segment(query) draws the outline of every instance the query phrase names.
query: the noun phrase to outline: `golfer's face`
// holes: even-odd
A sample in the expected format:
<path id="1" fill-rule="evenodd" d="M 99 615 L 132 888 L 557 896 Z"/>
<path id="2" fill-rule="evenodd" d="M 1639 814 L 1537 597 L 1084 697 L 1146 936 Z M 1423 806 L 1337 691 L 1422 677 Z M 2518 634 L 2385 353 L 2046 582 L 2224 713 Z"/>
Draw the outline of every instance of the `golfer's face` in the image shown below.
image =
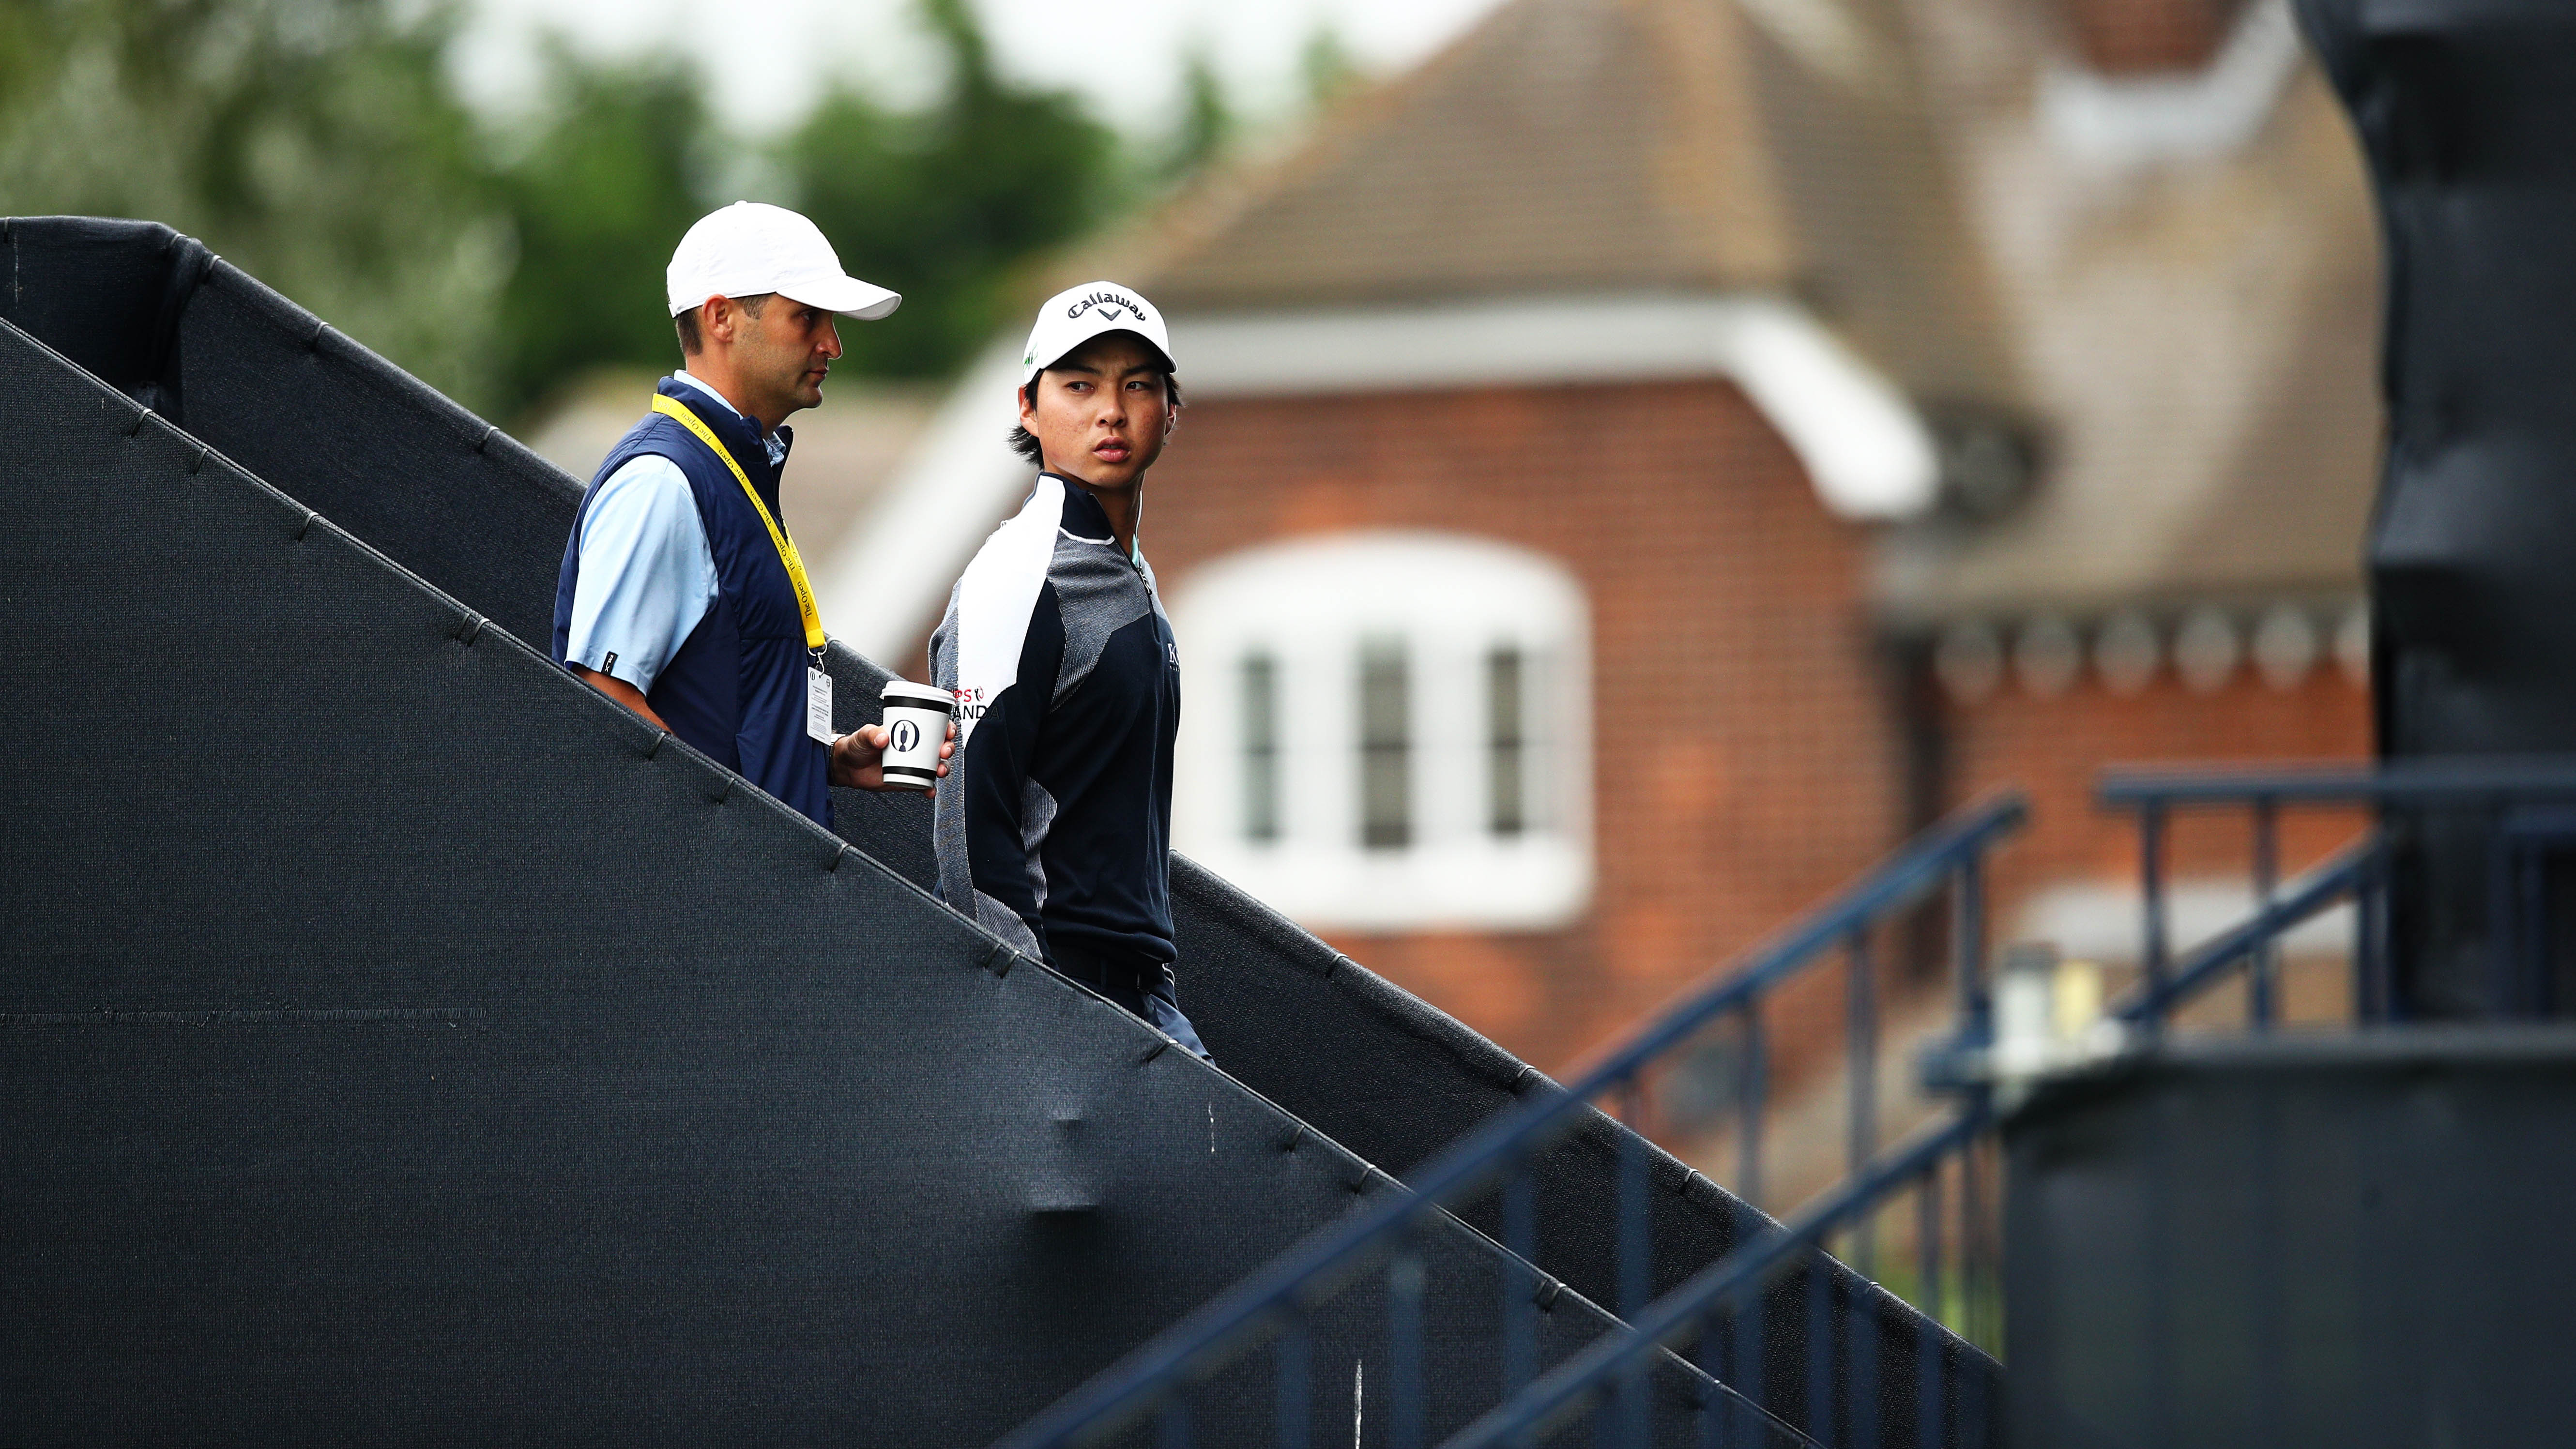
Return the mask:
<path id="1" fill-rule="evenodd" d="M 1098 487 L 1115 488 L 1128 485 L 1153 464 L 1163 447 L 1169 415 L 1164 379 L 1152 348 L 1130 335 L 1111 333 L 1095 339 L 1039 375 L 1034 407 L 1023 406 L 1022 425 L 1040 440 L 1048 465 Z"/>

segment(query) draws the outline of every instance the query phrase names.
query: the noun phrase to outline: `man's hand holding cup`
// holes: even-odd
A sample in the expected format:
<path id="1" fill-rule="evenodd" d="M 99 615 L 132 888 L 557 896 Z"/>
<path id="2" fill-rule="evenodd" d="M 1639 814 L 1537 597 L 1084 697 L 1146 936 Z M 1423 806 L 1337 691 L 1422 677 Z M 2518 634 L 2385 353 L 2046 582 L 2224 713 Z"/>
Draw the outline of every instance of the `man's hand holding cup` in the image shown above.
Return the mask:
<path id="1" fill-rule="evenodd" d="M 883 686 L 884 723 L 862 727 L 836 740 L 831 749 L 831 783 L 836 786 L 879 790 L 929 792 L 937 779 L 948 774 L 956 734 L 953 699 L 946 691 L 895 679 Z"/>

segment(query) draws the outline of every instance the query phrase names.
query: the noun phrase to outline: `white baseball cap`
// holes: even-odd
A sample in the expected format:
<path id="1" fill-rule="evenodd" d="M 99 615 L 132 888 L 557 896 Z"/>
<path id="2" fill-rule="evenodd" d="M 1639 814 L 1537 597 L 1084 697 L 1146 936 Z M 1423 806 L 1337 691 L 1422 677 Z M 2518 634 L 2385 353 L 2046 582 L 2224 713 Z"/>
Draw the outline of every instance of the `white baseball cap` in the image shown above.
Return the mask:
<path id="1" fill-rule="evenodd" d="M 901 302 L 900 294 L 846 275 L 834 249 L 815 224 L 799 213 L 769 204 L 739 201 L 699 219 L 682 238 L 665 273 L 670 314 L 676 317 L 717 296 L 747 297 L 778 293 L 798 302 L 872 321 L 892 314 Z"/>
<path id="2" fill-rule="evenodd" d="M 1091 339 L 1107 332 L 1126 331 L 1141 337 L 1159 352 L 1165 370 L 1177 371 L 1164 321 L 1137 292 L 1119 284 L 1104 281 L 1082 284 L 1059 293 L 1041 307 L 1023 358 L 1023 388 L 1043 370 Z"/>

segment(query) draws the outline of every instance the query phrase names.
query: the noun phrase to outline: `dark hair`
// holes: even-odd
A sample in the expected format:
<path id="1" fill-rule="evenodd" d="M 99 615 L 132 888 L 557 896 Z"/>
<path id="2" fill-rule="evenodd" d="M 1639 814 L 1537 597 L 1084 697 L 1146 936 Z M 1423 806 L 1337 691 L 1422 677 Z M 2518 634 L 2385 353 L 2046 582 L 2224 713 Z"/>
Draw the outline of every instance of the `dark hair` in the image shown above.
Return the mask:
<path id="1" fill-rule="evenodd" d="M 1042 448 L 1039 440 L 1023 426 L 1015 424 L 1006 441 L 1013 452 L 1034 466 L 1044 467 Z M 1168 409 L 1176 410 L 1184 406 L 1181 388 L 1175 373 L 1161 373 Z M 1017 395 L 1026 406 L 1034 407 L 1032 391 L 1038 380 L 1034 378 L 1019 389 Z"/>
<path id="2" fill-rule="evenodd" d="M 704 303 L 703 299 L 700 304 L 676 315 L 673 321 L 685 357 L 694 356 L 703 349 L 703 338 L 698 313 Z M 775 292 L 733 299 L 750 315 L 759 318 L 769 299 Z"/>

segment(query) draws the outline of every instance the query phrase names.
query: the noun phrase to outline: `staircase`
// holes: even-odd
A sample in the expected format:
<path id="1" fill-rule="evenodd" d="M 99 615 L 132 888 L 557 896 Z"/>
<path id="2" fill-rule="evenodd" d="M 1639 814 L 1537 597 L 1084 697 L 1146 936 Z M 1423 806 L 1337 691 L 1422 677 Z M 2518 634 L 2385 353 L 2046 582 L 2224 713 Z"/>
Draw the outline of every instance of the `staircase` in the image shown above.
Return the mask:
<path id="1" fill-rule="evenodd" d="M 1 813 L 11 929 L 0 945 L 0 1074 L 16 1101 L 0 1158 L 9 1403 L 33 1442 L 164 1439 L 980 1442 L 996 1437 L 1315 1230 L 1382 1199 L 1484 1119 L 1553 1091 L 1537 1073 L 1183 860 L 1174 863 L 1185 1000 L 1224 1070 L 1210 1070 L 929 900 L 926 807 L 918 800 L 841 792 L 837 840 L 569 679 L 536 652 L 580 484 L 190 241 L 150 224 L 55 218 L 0 223 L 0 509 L 0 667 L 14 683 Z M 1528 1270 L 1498 1248 L 1499 1201 L 1425 1218 L 1420 1380 L 1428 1431 L 1445 1434 L 1493 1404 L 1517 1317 L 1482 1285 L 1527 1272 L 1532 1364 L 1559 1364 L 1614 1327 L 1599 1303 L 1669 1289 L 1768 1228 L 1768 1219 L 1589 1107 L 1529 1160 Z M 1383 1443 L 1388 1305 L 1359 1296 L 1314 1320 L 1305 1388 L 1315 1415 Z M 1795 1444 L 1818 1403 L 1857 1424 L 1881 1416 L 1842 1401 L 1883 1392 L 1836 1369 L 1825 1398 L 1788 1374 L 1754 1375 L 1759 1440 Z M 1203 1386 L 1195 1427 L 1206 1442 L 1254 1442 L 1281 1388 L 1269 1365 L 1242 1365 Z M 1809 1255 L 1830 1314 L 1911 1344 L 1925 1326 L 1840 1263 Z M 1676 1358 L 1651 1373 L 1651 1419 L 1675 1443 L 1726 1390 Z M 842 728 L 866 721 L 883 671 L 836 647 Z M 1935 1331 L 1954 1376 L 1990 1380 L 1992 1361 Z M 1651 1250 L 1619 1254 L 1623 1173 Z M 1769 1362 L 1805 1362 L 1798 1319 L 1784 1319 Z"/>

